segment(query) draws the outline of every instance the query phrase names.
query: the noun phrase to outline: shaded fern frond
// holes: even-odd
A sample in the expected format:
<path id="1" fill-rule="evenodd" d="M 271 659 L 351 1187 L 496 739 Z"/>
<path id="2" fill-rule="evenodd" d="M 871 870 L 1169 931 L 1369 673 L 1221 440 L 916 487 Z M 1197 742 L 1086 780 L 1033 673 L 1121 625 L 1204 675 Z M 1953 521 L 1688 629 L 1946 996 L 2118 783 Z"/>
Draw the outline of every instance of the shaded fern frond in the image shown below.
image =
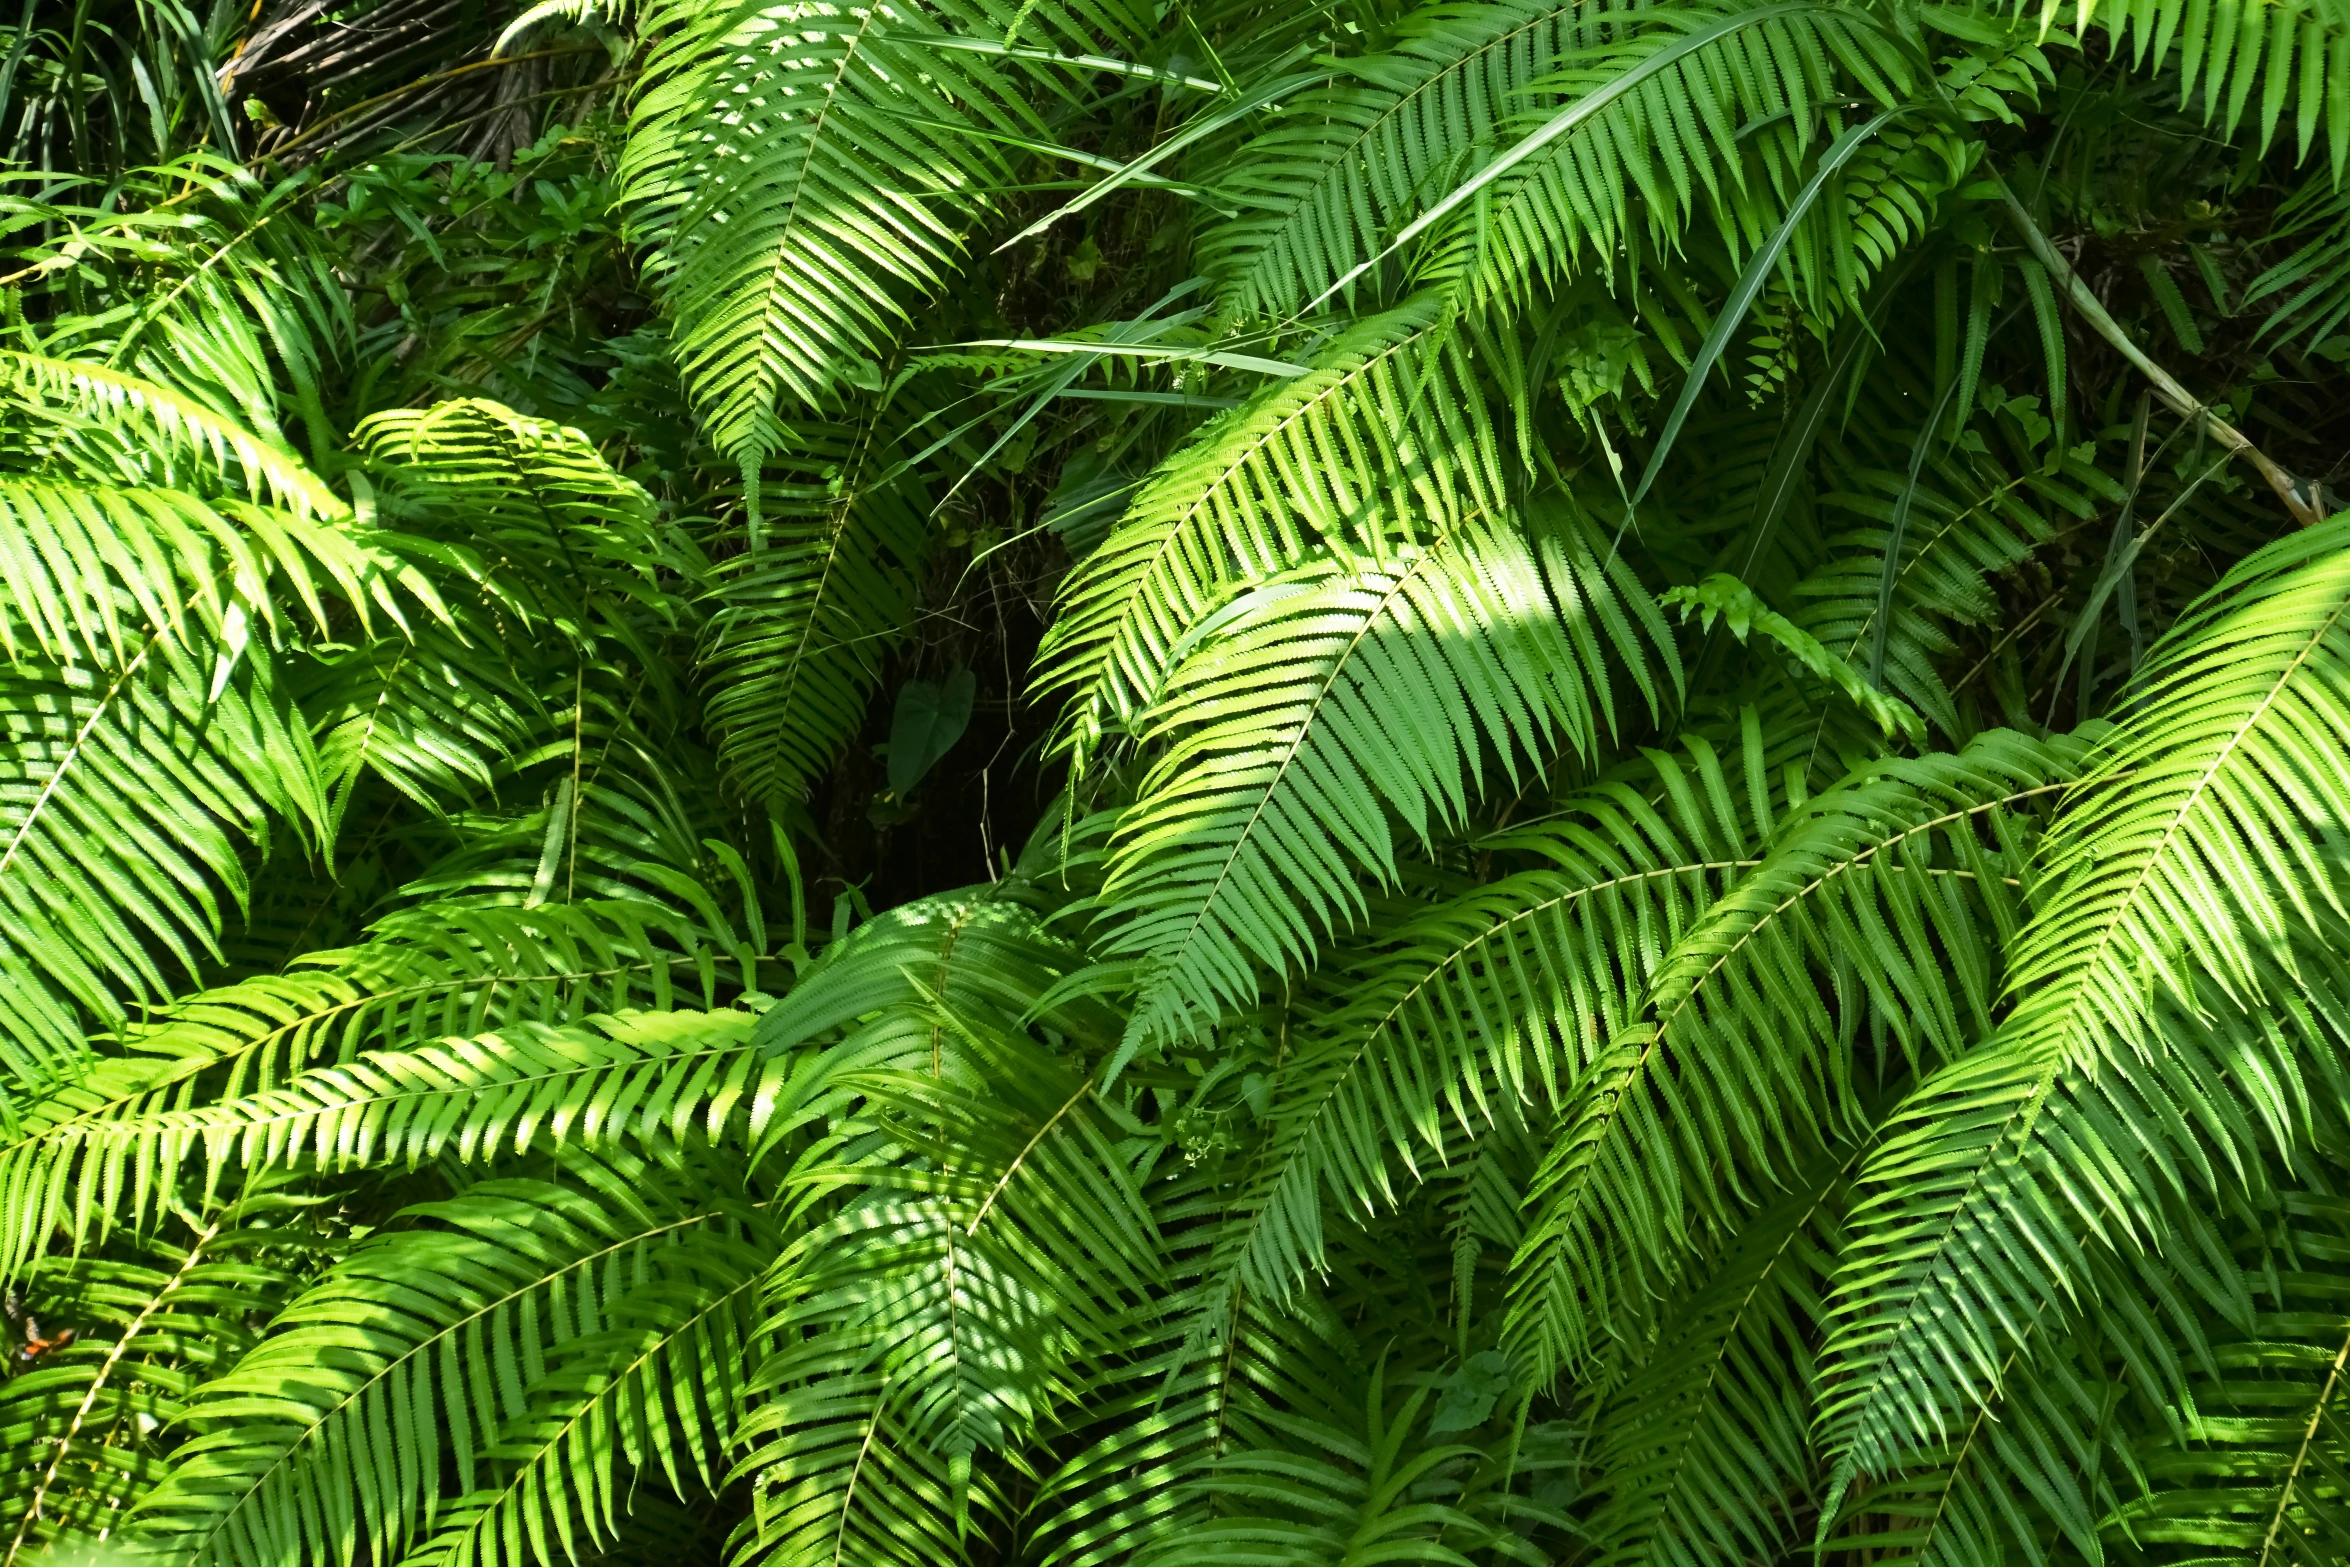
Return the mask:
<path id="1" fill-rule="evenodd" d="M 580 1459 L 602 1468 L 604 1495 L 622 1453 L 712 1482 L 727 1433 L 728 1388 L 705 1388 L 704 1368 L 739 1364 L 751 1291 L 780 1244 L 735 1175 L 697 1161 L 654 1183 L 634 1161 L 592 1163 L 575 1156 L 563 1162 L 570 1180 L 495 1179 L 413 1212 L 438 1227 L 391 1232 L 356 1250 L 287 1309 L 285 1326 L 198 1394 L 187 1418 L 198 1434 L 175 1453 L 171 1471 L 133 1519 L 155 1546 L 205 1567 L 277 1563 L 290 1551 L 335 1552 L 346 1539 L 395 1555 L 434 1520 L 445 1463 L 462 1493 L 510 1494 L 505 1503 L 473 1497 L 457 1527 L 495 1523 L 488 1542 L 501 1548 L 535 1514 L 534 1547 L 551 1519 L 597 1532 L 576 1491 L 531 1485 L 533 1467 Z M 341 1483 L 356 1453 L 380 1442 L 394 1464 L 365 1490 Z M 635 1376 L 602 1382 L 616 1339 L 635 1347 Z M 523 1483 L 504 1491 L 516 1465 Z"/>
<path id="2" fill-rule="evenodd" d="M 1005 42 L 1016 29 L 1082 53 L 1103 12 L 1037 3 L 1016 7 L 981 0 L 805 8 L 758 0 L 676 0 L 649 8 L 640 25 L 656 41 L 622 170 L 644 234 L 658 246 L 653 269 L 677 325 L 675 355 L 707 436 L 726 455 L 754 463 L 791 445 L 779 408 L 830 412 L 842 386 L 871 382 L 915 300 L 937 289 L 958 263 L 966 225 L 987 206 L 987 189 L 1008 183 L 1011 145 L 1052 140 L 1026 99 L 1026 65 L 1015 53 L 930 46 L 927 37 Z"/>
<path id="3" fill-rule="evenodd" d="M 917 475 L 900 471 L 898 442 L 916 438 L 905 419 L 884 409 L 855 425 L 794 424 L 795 446 L 781 459 L 788 477 L 762 489 L 763 531 L 718 571 L 699 657 L 707 713 L 728 782 L 748 800 L 777 804 L 796 800 L 858 730 L 885 659 L 913 618 L 916 573 L 930 539 L 929 505 Z"/>
<path id="4" fill-rule="evenodd" d="M 2194 7 L 2178 0 L 2078 0 L 2075 25 L 2085 31 L 2094 19 L 2102 21 L 2116 49 L 2142 71 L 2177 65 L 2182 105 L 2200 97 L 2203 120 L 2233 140 L 2249 111 L 2258 114 L 2257 144 L 2265 151 L 2282 125 L 2289 128 L 2298 160 L 2306 160 L 2321 135 L 2335 183 L 2350 169 L 2350 18 L 2324 0 L 2289 0 L 2256 7 L 2228 0 Z M 2041 0 L 2038 19 L 2045 28 L 2064 15 L 2064 7 Z"/>

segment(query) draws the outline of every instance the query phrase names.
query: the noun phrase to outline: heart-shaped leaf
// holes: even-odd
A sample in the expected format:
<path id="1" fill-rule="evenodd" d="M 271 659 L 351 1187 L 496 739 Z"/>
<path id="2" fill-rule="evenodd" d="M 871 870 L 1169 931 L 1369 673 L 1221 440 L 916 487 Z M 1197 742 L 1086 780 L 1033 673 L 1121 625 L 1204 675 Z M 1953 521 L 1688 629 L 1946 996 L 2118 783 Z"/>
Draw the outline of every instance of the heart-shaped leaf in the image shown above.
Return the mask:
<path id="1" fill-rule="evenodd" d="M 889 745 L 888 775 L 891 791 L 902 799 L 956 743 L 969 725 L 977 680 L 972 670 L 957 668 L 938 685 L 913 680 L 901 688 L 897 699 Z"/>

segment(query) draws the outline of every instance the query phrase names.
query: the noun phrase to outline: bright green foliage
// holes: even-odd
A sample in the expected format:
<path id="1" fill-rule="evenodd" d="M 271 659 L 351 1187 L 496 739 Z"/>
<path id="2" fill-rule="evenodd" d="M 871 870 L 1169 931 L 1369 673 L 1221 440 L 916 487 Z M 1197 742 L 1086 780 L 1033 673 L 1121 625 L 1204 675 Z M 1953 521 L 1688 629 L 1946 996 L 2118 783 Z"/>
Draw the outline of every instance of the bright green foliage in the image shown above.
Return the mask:
<path id="1" fill-rule="evenodd" d="M 283 1567 L 2306 1567 L 2350 1561 L 2350 24 L 2338 0 L 1676 0 L 1117 4 L 1102 0 L 262 0 L 35 0 L 0 36 L 0 1074 L 0 1561 Z"/>

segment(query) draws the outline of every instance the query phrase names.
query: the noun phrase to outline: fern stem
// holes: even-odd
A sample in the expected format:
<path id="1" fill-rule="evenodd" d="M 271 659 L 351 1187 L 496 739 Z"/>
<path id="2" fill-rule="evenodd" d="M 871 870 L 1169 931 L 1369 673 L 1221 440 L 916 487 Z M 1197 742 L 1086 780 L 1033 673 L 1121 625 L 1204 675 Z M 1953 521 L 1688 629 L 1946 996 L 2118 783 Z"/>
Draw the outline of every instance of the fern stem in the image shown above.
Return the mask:
<path id="1" fill-rule="evenodd" d="M 2069 298 L 2091 327 L 2149 380 L 2156 394 L 2180 416 L 2201 422 L 2232 453 L 2247 458 L 2281 499 L 2297 525 L 2306 529 L 2322 519 L 2314 484 L 2305 492 L 2300 479 L 2264 454 L 2250 438 L 2215 414 L 2137 346 L 2058 251 L 2002 179 L 1995 177 L 2010 215 L 2035 257 L 2064 287 Z"/>
<path id="2" fill-rule="evenodd" d="M 2346 1336 L 2330 1368 L 2290 1470 L 2283 1485 L 2277 1505 L 2265 1537 L 2257 1567 L 2266 1567 L 2280 1532 L 2298 1480 L 2346 1362 L 2350 1360 L 2350 1336 Z"/>
<path id="3" fill-rule="evenodd" d="M 36 1487 L 0 1567 L 13 1567 L 34 1521 L 39 1518 L 43 1502 L 53 1486 L 76 1437 L 92 1411 L 108 1379 L 144 1327 L 186 1280 L 207 1246 L 218 1234 L 222 1223 L 217 1220 L 197 1237 L 171 1279 L 149 1300 L 109 1350 L 82 1401 L 60 1439 L 53 1459 Z"/>

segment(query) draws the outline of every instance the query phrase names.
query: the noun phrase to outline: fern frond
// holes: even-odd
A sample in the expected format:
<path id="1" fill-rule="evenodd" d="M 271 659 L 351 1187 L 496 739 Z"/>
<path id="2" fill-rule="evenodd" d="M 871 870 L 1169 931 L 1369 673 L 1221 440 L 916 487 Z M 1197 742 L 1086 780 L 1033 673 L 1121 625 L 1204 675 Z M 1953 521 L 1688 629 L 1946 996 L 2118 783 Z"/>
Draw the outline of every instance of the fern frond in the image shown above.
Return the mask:
<path id="1" fill-rule="evenodd" d="M 997 1505 L 972 1468 L 978 1453 L 1006 1454 L 1027 1437 L 1062 1394 L 1067 1367 L 1082 1348 L 1107 1357 L 1124 1353 L 1123 1314 L 1152 1310 L 1162 1257 L 1156 1226 L 1128 1167 L 1124 1130 L 1096 1097 L 1097 1074 L 1076 1070 L 1012 1030 L 933 1014 L 948 1035 L 932 1057 L 919 1033 L 902 1034 L 894 1058 L 861 1066 L 856 1041 L 842 1047 L 839 1085 L 865 1096 L 870 1116 L 802 1161 L 793 1182 L 811 1195 L 840 1191 L 850 1200 L 800 1242 L 774 1284 L 768 1332 L 777 1350 L 760 1369 L 737 1475 L 754 1475 L 755 1510 L 745 1536 L 790 1562 L 830 1561 L 852 1534 L 876 1560 L 903 1561 L 951 1527 L 960 1537 L 971 1505 Z M 891 1519 L 911 1498 L 927 1498 L 946 1515 L 911 1531 Z M 865 1480 L 866 1465 L 886 1466 L 897 1494 Z M 864 1126 L 884 1132 L 879 1149 Z"/>
<path id="2" fill-rule="evenodd" d="M 1485 839 L 1483 846 L 1548 862 L 1419 914 L 1382 939 L 1378 952 L 1328 981 L 1338 995 L 1297 1018 L 1267 1113 L 1274 1128 L 1239 1207 L 1250 1216 L 1227 1239 L 1245 1287 L 1261 1299 L 1282 1300 L 1322 1264 L 1326 1201 L 1364 1217 L 1396 1203 L 1395 1168 L 1418 1179 L 1422 1160 L 1451 1158 L 1450 1123 L 1472 1140 L 1528 1107 L 1554 1115 L 1605 1040 L 1627 1024 L 1655 963 L 1729 883 L 1756 864 L 1775 825 L 1774 785 L 1761 730 L 1750 714 L 1735 773 L 1701 737 L 1688 737 L 1686 761 L 1658 752 L 1524 828 Z"/>
<path id="3" fill-rule="evenodd" d="M 753 463 L 790 446 L 779 404 L 821 413 L 837 406 L 837 387 L 871 382 L 915 299 L 936 291 L 959 262 L 965 226 L 986 208 L 988 189 L 1009 182 L 1006 138 L 1014 145 L 1054 140 L 1026 101 L 1025 60 L 928 45 L 928 36 L 1004 41 L 1016 29 L 1083 47 L 1099 14 L 1035 2 L 1016 8 L 984 0 L 798 8 L 765 0 L 673 0 L 648 8 L 640 24 L 655 43 L 622 171 L 643 234 L 657 246 L 653 271 L 677 325 L 674 353 L 706 434 L 726 456 Z"/>
<path id="4" fill-rule="evenodd" d="M 715 957 L 707 934 L 658 905 L 585 902 L 534 910 L 418 908 L 384 921 L 373 944 L 314 956 L 310 965 L 286 975 L 259 977 L 181 999 L 159 1016 L 125 1028 L 119 1048 L 38 1098 L 15 1106 L 0 1165 L 0 1280 L 13 1279 L 58 1240 L 79 1249 L 177 1200 L 171 1172 L 202 1149 L 202 1138 L 168 1133 L 179 1122 L 259 1099 L 299 1107 L 304 1097 L 285 1086 L 315 1064 L 360 1065 L 370 1044 L 404 1061 L 447 1038 L 461 1040 L 512 1027 L 527 1040 L 549 1035 L 572 1043 L 551 1049 L 579 1061 L 578 1035 L 552 1026 L 641 1003 L 666 1011 L 692 992 L 678 977 L 713 978 Z M 413 1071 L 463 1069 L 445 1054 L 426 1054 Z M 604 1059 L 617 1071 L 635 1051 L 607 1045 Z"/>
<path id="5" fill-rule="evenodd" d="M 2275 332 L 2315 347 L 2350 317 L 2350 189 L 2341 189 L 2339 167 L 2331 180 L 2314 176 L 2280 207 L 2271 240 L 2300 239 L 2292 251 L 2260 274 L 2245 288 L 2245 308 L 2268 302 L 2269 315 L 2259 330 L 2263 338 Z"/>
<path id="6" fill-rule="evenodd" d="M 481 398 L 374 414 L 354 434 L 385 487 L 384 507 L 406 525 L 463 547 L 479 558 L 484 588 L 528 630 L 541 619 L 575 642 L 599 634 L 618 637 L 646 664 L 632 621 L 641 614 L 655 625 L 678 626 L 686 615 L 677 582 L 690 586 L 707 567 L 683 531 L 663 519 L 643 488 L 614 471 L 584 434 Z"/>
<path id="7" fill-rule="evenodd" d="M 1200 236 L 1198 263 L 1227 309 L 1245 318 L 1287 316 L 1376 250 L 1398 224 L 1434 199 L 1444 178 L 1469 168 L 1523 109 L 1534 85 L 1591 27 L 1574 4 L 1502 0 L 1498 3 L 1427 6 L 1413 11 L 1381 54 L 1347 61 L 1346 79 L 1287 100 L 1264 131 L 1244 143 L 1207 183 L 1241 212 Z"/>
<path id="8" fill-rule="evenodd" d="M 1880 1053 L 1879 1072 L 1952 1059 L 1988 1030 L 1997 981 L 1991 936 L 2019 925 L 2018 900 L 2005 884 L 2023 864 L 2032 802 L 2054 796 L 2078 759 L 2074 749 L 1993 731 L 1959 754 L 1873 764 L 1847 785 L 1810 801 L 1780 833 L 1765 861 L 1715 902 L 1661 961 L 1638 1023 L 1614 1036 L 1582 1086 L 1579 1110 L 1545 1160 L 1532 1194 L 1535 1218 L 1514 1266 L 1511 1344 L 1545 1379 L 1596 1354 L 1607 1337 L 1638 1335 L 1644 1296 L 1674 1279 L 1707 1229 L 1733 1227 L 1759 1183 L 1778 1181 L 1806 1149 L 1856 1133 L 1862 1122 L 1852 1039 L 1826 1004 L 1831 993 L 1867 1008 Z"/>
<path id="9" fill-rule="evenodd" d="M 2254 7 L 2230 0 L 2199 6 L 2171 0 L 2076 0 L 2074 26 L 2084 33 L 2094 20 L 2102 20 L 2114 48 L 2141 71 L 2177 67 L 2182 107 L 2200 97 L 2203 121 L 2233 140 L 2250 110 L 2258 112 L 2258 147 L 2265 153 L 2289 110 L 2297 161 L 2305 161 L 2322 132 L 2333 179 L 2338 185 L 2350 164 L 2350 19 L 2324 0 L 2290 0 Z M 2038 18 L 2043 29 L 2055 24 L 2064 7 L 2041 0 Z"/>
<path id="10" fill-rule="evenodd" d="M 1508 492 L 1483 397 L 1460 341 L 1425 300 L 1355 326 L 1317 353 L 1310 373 L 1270 388 L 1213 424 L 1167 463 L 1102 545 L 1082 560 L 1061 592 L 1061 608 L 1038 654 L 1040 691 L 1068 694 L 1063 736 L 1081 762 L 1104 742 L 1140 720 L 1205 620 L 1247 586 L 1297 566 L 1319 547 L 1337 544 L 1375 553 L 1402 541 L 1419 542 L 1475 511 L 1498 511 Z"/>
<path id="11" fill-rule="evenodd" d="M 1358 877 L 1394 877 L 1393 813 L 1416 835 L 1460 818 L 1492 765 L 1516 782 L 1522 756 L 1540 761 L 1561 745 L 1587 755 L 1616 724 L 1611 687 L 1616 667 L 1627 670 L 1653 707 L 1658 697 L 1651 660 L 1678 677 L 1672 647 L 1647 600 L 1620 561 L 1602 565 L 1599 546 L 1576 519 L 1535 521 L 1526 532 L 1474 521 L 1427 547 L 1306 569 L 1240 600 L 1229 629 L 1186 657 L 1143 722 L 1143 740 L 1166 745 L 1111 843 L 1100 952 L 1148 962 L 1145 993 L 1121 1046 L 1121 1059 L 1148 1041 L 1192 1034 L 1219 1010 L 1254 999 L 1260 972 L 1310 966 L 1318 933 L 1343 927 L 1364 907 Z"/>
<path id="12" fill-rule="evenodd" d="M 2037 856 L 2041 906 L 2014 944 L 2007 988 L 2017 1005 L 1986 1044 L 1927 1080 L 1890 1122 L 1885 1146 L 1868 1164 L 1830 1310 L 1833 1328 L 1823 1354 L 1822 1437 L 1847 1474 L 1885 1473 L 1907 1450 L 1947 1441 L 1949 1425 L 1995 1392 L 2019 1322 L 2044 1303 L 2059 1302 L 2087 1266 L 2087 1248 L 2161 1239 L 2159 1193 L 2207 1188 L 2267 1145 L 2291 1147 L 2308 1115 L 2295 1083 L 2307 1071 L 2333 1080 L 2335 1046 L 2319 1032 L 2350 987 L 2337 952 L 2341 903 L 2321 826 L 2280 833 L 2275 823 L 2330 823 L 2350 815 L 2350 776 L 2333 751 L 2303 741 L 2343 724 L 2340 671 L 2350 648 L 2350 573 L 2332 553 L 2350 529 L 2341 518 L 2255 554 L 2183 618 L 2148 663 L 2145 706 L 2106 742 Z"/>
<path id="13" fill-rule="evenodd" d="M 2162 1344 L 2176 1365 L 2157 1360 L 2148 1393 L 2167 1402 L 2161 1419 L 2144 1421 L 2134 1441 L 2076 1406 L 2065 1430 L 2076 1450 L 2119 1449 L 2105 1466 L 2123 1471 L 2095 1524 L 2106 1539 L 2175 1557 L 2275 1567 L 2333 1559 L 2350 1546 L 2343 1477 L 2350 1466 L 2350 1292 L 2332 1259 L 2350 1237 L 2350 1202 L 2337 1189 L 2342 1166 L 2336 1149 L 2317 1180 L 2222 1210 L 2239 1222 L 2232 1247 L 2207 1231 L 2187 1255 L 2217 1256 L 2223 1287 L 2179 1302 L 2202 1310 L 2166 1313 Z"/>
<path id="14" fill-rule="evenodd" d="M 299 1288 L 286 1266 L 283 1223 L 304 1204 L 260 1182 L 258 1190 L 206 1218 L 191 1218 L 176 1240 L 151 1239 L 135 1262 L 94 1256 L 50 1260 L 21 1280 L 9 1299 L 38 1321 L 43 1334 L 74 1339 L 0 1380 L 0 1433 L 25 1460 L 0 1477 L 0 1526 L 9 1537 L 3 1560 L 105 1539 L 164 1472 L 170 1425 L 184 1412 L 191 1389 L 230 1366 L 257 1339 L 256 1320 L 282 1306 Z"/>
<path id="15" fill-rule="evenodd" d="M 778 803 L 797 800 L 858 730 L 887 654 L 913 619 L 916 572 L 930 541 L 930 506 L 916 475 L 900 471 L 898 444 L 915 436 L 902 414 L 882 409 L 856 425 L 794 424 L 795 446 L 782 457 L 789 477 L 764 487 L 764 532 L 718 572 L 699 656 L 707 714 L 729 783 L 748 800 Z"/>
<path id="16" fill-rule="evenodd" d="M 1781 225 L 1811 146 L 1840 123 L 1827 101 L 1853 93 L 1883 109 L 1895 106 L 1914 86 L 1914 69 L 1883 32 L 1856 14 L 1798 5 L 1709 6 L 1645 9 L 1600 31 L 1534 84 L 1510 129 L 1510 144 L 1420 213 L 1396 238 L 1429 233 L 1416 275 L 1472 305 L 1521 303 L 1538 288 L 1555 289 L 1590 260 L 1607 270 L 1627 244 L 1659 257 L 1673 255 L 1702 211 L 1734 264 Z M 1853 297 L 1853 244 L 1824 246 L 1804 288 L 1831 299 Z M 1860 206 L 1893 236 L 1917 223 L 1898 206 L 1867 199 Z M 1919 169 L 1938 185 L 1949 176 Z"/>
<path id="17" fill-rule="evenodd" d="M 135 1195 L 123 1222 L 138 1225 L 143 1203 L 171 1190 L 182 1167 L 201 1159 L 209 1187 L 230 1175 L 298 1165 L 329 1172 L 425 1163 L 448 1155 L 472 1165 L 544 1148 L 641 1146 L 656 1154 L 697 1131 L 716 1142 L 746 1100 L 772 1106 L 788 1063 L 757 1064 L 750 1048 L 750 1013 L 666 1011 L 606 1017 L 585 1025 L 510 1024 L 503 1032 L 447 1040 L 419 1052 L 371 1052 L 347 1064 L 314 1068 L 287 1084 L 201 1108 L 163 1110 L 75 1124 L 46 1136 L 50 1158 L 77 1157 L 59 1144 L 77 1140 L 84 1166 L 128 1178 Z M 767 1117 L 754 1115 L 749 1134 L 757 1138 Z"/>
<path id="18" fill-rule="evenodd" d="M 883 912 L 834 943 L 782 998 L 762 1015 L 756 1031 L 760 1049 L 771 1054 L 794 1050 L 855 1022 L 892 1013 L 1014 1023 L 1038 1008 L 1044 1023 L 1096 1047 L 1115 1037 L 1116 1019 L 1104 1006 L 1057 994 L 1055 988 L 1084 965 L 1081 950 L 1045 928 L 1036 911 L 990 887 L 923 898 Z"/>
<path id="19" fill-rule="evenodd" d="M 1989 579 L 2017 563 L 2057 531 L 2048 514 L 2090 515 L 2111 481 L 2079 459 L 2068 459 L 2061 473 L 1985 477 L 1953 463 L 1913 490 L 1906 475 L 1865 468 L 1839 475 L 1847 487 L 1820 497 L 1821 503 L 1861 523 L 1824 540 L 1830 559 L 1794 587 L 1794 621 L 1866 676 L 1870 664 L 1896 517 L 1903 523 L 1885 641 L 1883 683 L 1947 735 L 1958 735 L 1961 721 L 1938 663 L 1956 650 L 1949 627 L 1993 624 L 1998 610 Z"/>
<path id="20" fill-rule="evenodd" d="M 278 444 L 262 439 L 193 397 L 105 365 L 63 360 L 16 350 L 0 350 L 0 382 L 21 397 L 59 403 L 75 415 L 103 414 L 119 427 L 130 425 L 155 444 L 225 474 L 236 474 L 255 498 L 301 515 L 335 519 L 349 517 L 352 509 L 310 469 Z"/>
<path id="21" fill-rule="evenodd" d="M 195 1397 L 186 1420 L 197 1432 L 132 1520 L 153 1545 L 201 1567 L 258 1567 L 304 1551 L 326 1554 L 363 1540 L 377 1559 L 397 1553 L 434 1519 L 444 1463 L 451 1466 L 461 1493 L 498 1489 L 508 1463 L 528 1472 L 555 1457 L 585 1457 L 610 1466 L 618 1452 L 696 1470 L 710 1484 L 726 1434 L 727 1388 L 703 1405 L 699 1356 L 680 1366 L 665 1352 L 733 1347 L 715 1361 L 733 1365 L 748 1321 L 736 1311 L 781 1244 L 736 1175 L 692 1162 L 656 1182 L 633 1160 L 592 1163 L 573 1155 L 563 1162 L 572 1180 L 496 1179 L 414 1212 L 439 1226 L 391 1232 L 358 1249 L 288 1307 L 281 1328 Z M 585 1516 L 568 1490 L 550 1496 L 542 1485 L 530 1504 L 488 1503 L 459 1525 L 494 1519 L 518 1533 L 525 1515 L 576 1527 Z M 380 1448 L 392 1461 L 368 1488 L 346 1483 L 357 1453 Z M 631 1385 L 627 1398 L 598 1401 L 590 1390 L 611 1375 Z M 589 1418 L 575 1438 L 546 1425 Z M 602 1410 L 610 1424 L 583 1416 L 582 1403 Z M 693 1382 L 670 1388 L 673 1371 L 688 1371 Z M 610 1493 L 610 1470 L 589 1495 Z"/>
<path id="22" fill-rule="evenodd" d="M 1810 1371 L 1811 1310 L 1829 1267 L 1840 1188 L 1859 1152 L 1844 1144 L 1816 1154 L 1793 1172 L 1786 1191 L 1749 1218 L 1697 1286 L 1663 1313 L 1655 1340 L 1597 1415 L 1592 1453 L 1595 1499 L 1585 1529 L 1600 1564 L 1698 1560 L 1723 1543 L 1765 1557 L 1794 1545 L 1792 1521 L 1810 1466 L 1806 1403 L 1802 1396 Z"/>
<path id="23" fill-rule="evenodd" d="M 1382 1366 L 1371 1374 L 1365 1419 L 1342 1428 L 1294 1415 L 1268 1417 L 1280 1441 L 1267 1449 L 1237 1452 L 1216 1463 L 1210 1483 L 1223 1501 L 1219 1516 L 1182 1531 L 1139 1559 L 1156 1567 L 1205 1567 L 1234 1560 L 1331 1563 L 1336 1567 L 1363 1567 L 1393 1559 L 1471 1567 L 1472 1559 L 1456 1547 L 1489 1548 L 1530 1565 L 1544 1559 L 1540 1551 L 1461 1508 L 1457 1475 L 1464 1461 L 1483 1457 L 1473 1444 L 1441 1441 L 1422 1429 L 1431 1390 L 1423 1386 L 1387 1409 Z"/>

